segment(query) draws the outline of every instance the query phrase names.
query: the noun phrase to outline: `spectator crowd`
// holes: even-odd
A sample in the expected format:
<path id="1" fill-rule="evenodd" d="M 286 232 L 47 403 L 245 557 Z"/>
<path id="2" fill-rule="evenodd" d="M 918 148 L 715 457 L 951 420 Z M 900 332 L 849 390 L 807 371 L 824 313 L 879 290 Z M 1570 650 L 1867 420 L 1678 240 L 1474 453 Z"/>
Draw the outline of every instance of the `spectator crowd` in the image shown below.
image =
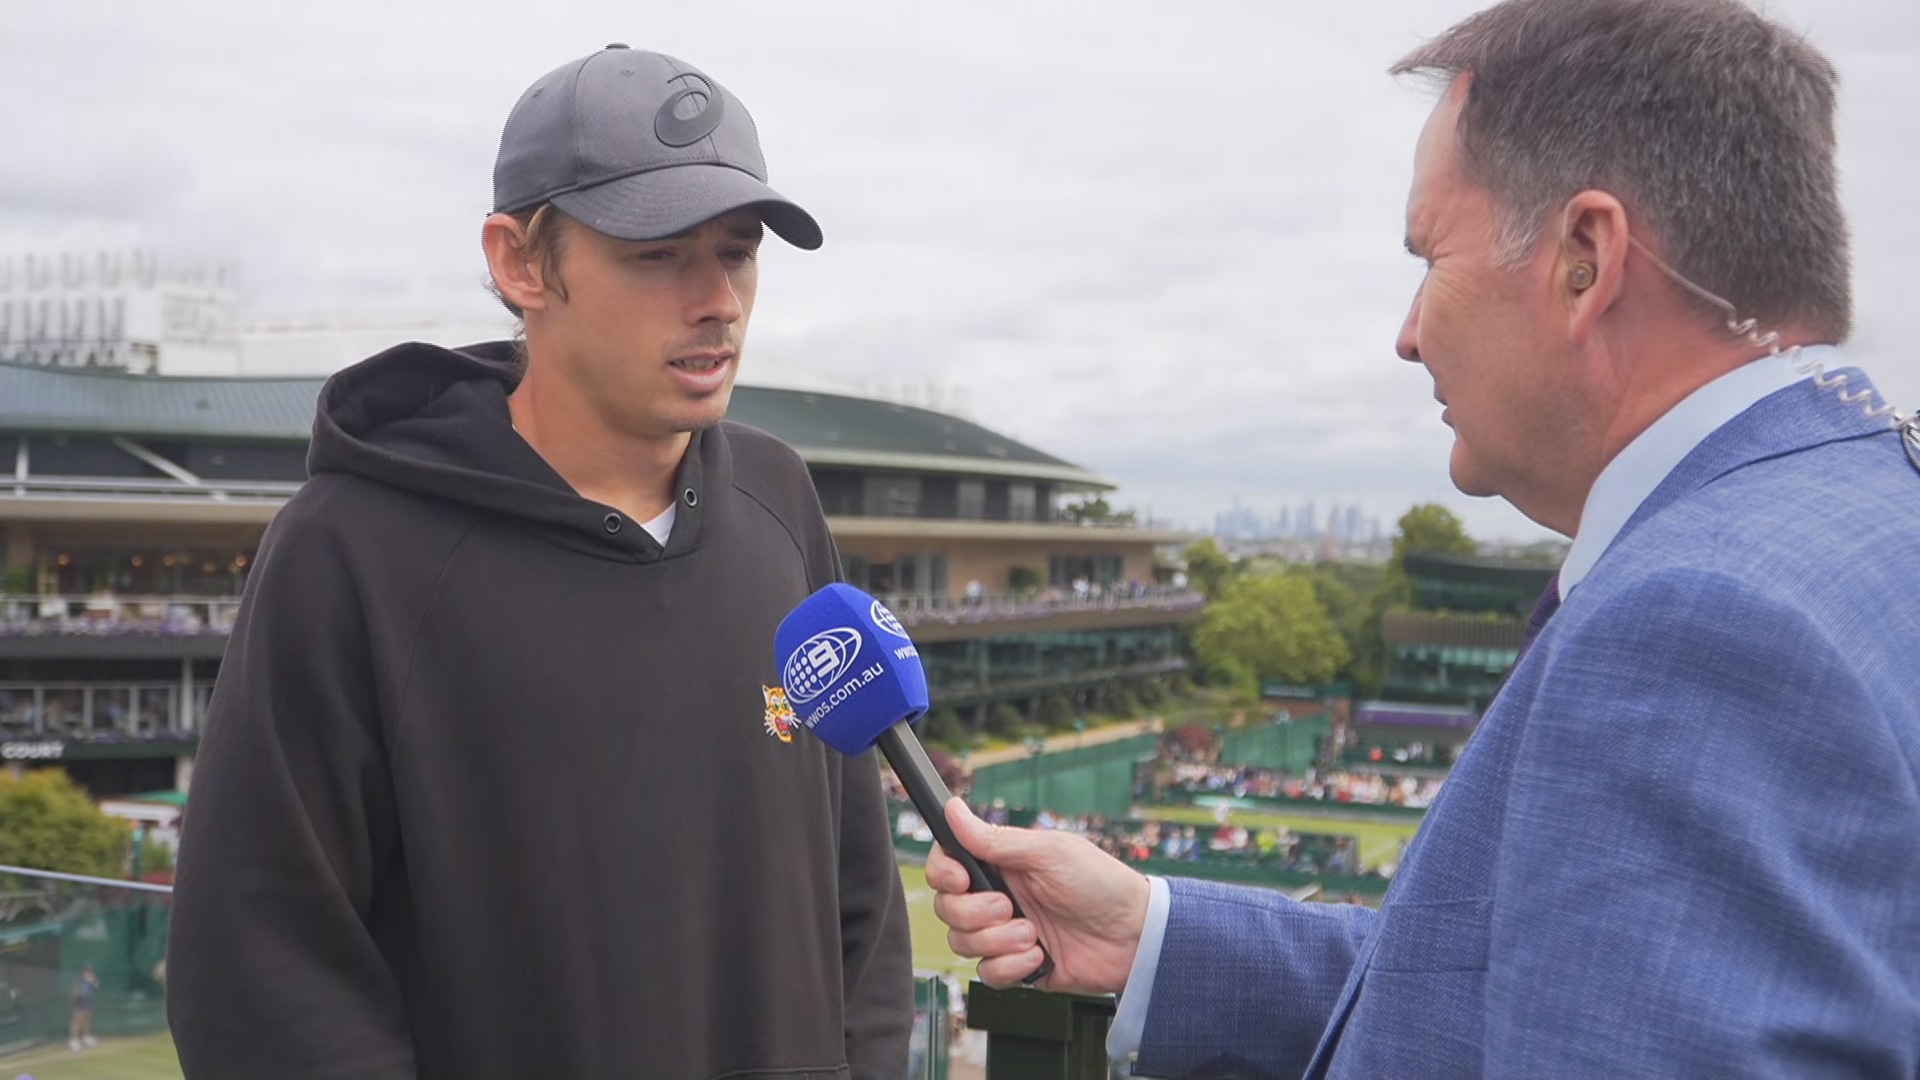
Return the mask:
<path id="1" fill-rule="evenodd" d="M 1142 863 L 1155 858 L 1181 861 L 1224 860 L 1276 869 L 1342 876 L 1361 876 L 1365 871 L 1360 862 L 1357 842 L 1353 836 L 1294 832 L 1286 827 L 1252 828 L 1225 820 L 1210 828 L 1157 820 L 1115 820 L 1096 815 L 1064 815 L 1041 809 L 1030 827 L 1070 832 L 1084 837 L 1107 853 L 1126 862 Z M 923 818 L 902 795 L 896 796 L 895 834 L 900 838 L 929 844 L 935 839 Z M 975 809 L 991 824 L 1011 825 L 1011 814 L 1003 800 Z"/>
<path id="2" fill-rule="evenodd" d="M 1172 767 L 1170 790 L 1186 794 L 1299 799 L 1349 804 L 1427 807 L 1438 793 L 1443 777 L 1435 776 L 1397 775 L 1386 771 L 1310 770 L 1300 775 L 1275 770 L 1210 764 L 1202 762 L 1176 762 Z"/>

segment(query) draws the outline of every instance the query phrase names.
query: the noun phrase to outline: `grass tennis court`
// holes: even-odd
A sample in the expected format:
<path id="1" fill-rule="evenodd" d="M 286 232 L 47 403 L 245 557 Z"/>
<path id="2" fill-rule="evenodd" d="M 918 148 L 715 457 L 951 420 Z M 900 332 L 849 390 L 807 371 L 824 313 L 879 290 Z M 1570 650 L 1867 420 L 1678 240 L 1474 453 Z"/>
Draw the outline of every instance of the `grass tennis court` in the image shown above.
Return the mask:
<path id="1" fill-rule="evenodd" d="M 907 901 L 914 967 L 916 971 L 953 975 L 965 981 L 973 976 L 974 962 L 956 957 L 946 945 L 946 926 L 938 920 L 933 911 L 933 893 L 926 885 L 924 869 L 920 864 L 903 860 L 898 864 Z"/>
<path id="2" fill-rule="evenodd" d="M 1402 842 L 1412 836 L 1420 823 L 1416 820 L 1384 819 L 1361 812 L 1316 814 L 1235 810 L 1231 821 L 1252 828 L 1274 828 L 1282 825 L 1295 832 L 1356 835 L 1363 866 L 1398 861 Z M 933 913 L 933 894 L 926 884 L 923 866 L 902 859 L 899 863 L 908 909 L 915 970 L 953 975 L 965 980 L 972 977 L 975 962 L 956 957 L 946 945 L 946 928 Z M 1210 809 L 1197 807 L 1153 807 L 1149 812 L 1154 819 L 1211 828 L 1216 824 Z"/>
<path id="3" fill-rule="evenodd" d="M 1419 824 L 1418 820 L 1386 819 L 1366 816 L 1364 812 L 1284 813 L 1242 809 L 1233 811 L 1231 823 L 1255 829 L 1283 826 L 1296 833 L 1313 833 L 1357 836 L 1362 866 L 1370 868 L 1384 862 L 1398 863 L 1401 841 L 1411 838 Z M 1151 819 L 1192 825 L 1210 831 L 1216 824 L 1212 811 L 1203 807 L 1144 807 Z"/>
<path id="4" fill-rule="evenodd" d="M 26 1075 L 38 1080 L 179 1080 L 183 1074 L 168 1033 L 160 1033 L 132 1038 L 103 1039 L 97 1048 L 74 1053 L 61 1044 L 0 1060 L 0 1073 L 7 1077 Z"/>
<path id="5" fill-rule="evenodd" d="M 164 1032 L 138 1038 L 106 1040 L 96 1049 L 76 1054 L 68 1051 L 63 1045 L 36 1050 L 16 1057 L 0 1059 L 0 1075 L 8 1079 L 25 1073 L 37 1080 L 180 1080 L 182 1073 L 169 1036 Z M 899 863 L 908 904 L 915 970 L 953 975 L 964 980 L 972 977 L 973 963 L 955 956 L 946 946 L 945 928 L 933 914 L 932 893 L 926 886 L 923 868 L 916 863 Z"/>
<path id="6" fill-rule="evenodd" d="M 42 1049 L 14 1058 L 0 1059 L 0 1076 L 30 1075 L 36 1080 L 179 1080 L 182 1073 L 170 1039 L 164 1032 L 138 1038 L 105 1040 L 94 1050 L 73 1054 L 62 1046 Z M 907 900 L 915 970 L 952 975 L 966 982 L 973 976 L 974 962 L 956 957 L 946 945 L 946 930 L 933 913 L 933 895 L 926 885 L 923 866 L 905 860 L 898 863 Z M 1396 859 L 1400 836 L 1410 836 L 1417 823 L 1376 822 L 1293 814 L 1273 814 L 1239 811 L 1234 819 L 1253 828 L 1284 824 L 1295 831 L 1352 833 L 1360 836 L 1363 860 Z M 1210 811 L 1193 808 L 1165 808 L 1154 811 L 1157 817 L 1203 825 L 1213 824 Z"/>

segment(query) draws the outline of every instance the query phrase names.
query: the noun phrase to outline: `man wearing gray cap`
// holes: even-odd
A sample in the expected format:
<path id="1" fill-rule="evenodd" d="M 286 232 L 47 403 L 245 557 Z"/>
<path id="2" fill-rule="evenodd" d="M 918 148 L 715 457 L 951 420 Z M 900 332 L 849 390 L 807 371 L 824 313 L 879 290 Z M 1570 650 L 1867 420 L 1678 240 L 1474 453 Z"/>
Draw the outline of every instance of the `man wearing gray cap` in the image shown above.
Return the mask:
<path id="1" fill-rule="evenodd" d="M 274 520 L 254 565 L 201 745 L 170 930 L 169 1018 L 189 1077 L 704 1077 L 863 1080 L 903 1076 L 913 1007 L 905 909 L 873 760 L 848 761 L 793 733 L 769 645 L 785 612 L 840 571 L 805 465 L 770 436 L 723 421 L 754 299 L 762 227 L 803 249 L 822 242 L 814 219 L 770 188 L 753 124 L 738 98 L 679 60 L 615 45 L 550 73 L 525 92 L 505 125 L 483 242 L 497 295 L 523 323 L 519 339 L 456 350 L 404 344 L 337 374 L 321 392 L 309 461 L 312 478 Z"/>

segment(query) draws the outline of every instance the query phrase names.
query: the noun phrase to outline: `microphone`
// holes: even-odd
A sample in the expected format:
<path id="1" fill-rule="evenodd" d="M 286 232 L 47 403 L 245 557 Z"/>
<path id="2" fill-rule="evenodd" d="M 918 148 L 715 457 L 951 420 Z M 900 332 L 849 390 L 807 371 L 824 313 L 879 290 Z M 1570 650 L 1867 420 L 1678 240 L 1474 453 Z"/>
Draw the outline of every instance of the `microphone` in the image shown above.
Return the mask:
<path id="1" fill-rule="evenodd" d="M 855 756 L 877 745 L 944 851 L 968 871 L 971 892 L 997 891 L 1010 898 L 1016 919 L 1024 915 L 995 866 L 979 860 L 961 846 L 945 816 L 944 807 L 951 796 L 910 725 L 928 710 L 929 696 L 925 675 L 917 650 L 896 617 L 880 601 L 851 586 L 835 582 L 817 590 L 784 618 L 775 634 L 775 664 L 797 722 L 844 755 Z M 1054 970 L 1051 957 L 1042 943 L 1043 961 L 1022 983 L 1030 986 Z"/>

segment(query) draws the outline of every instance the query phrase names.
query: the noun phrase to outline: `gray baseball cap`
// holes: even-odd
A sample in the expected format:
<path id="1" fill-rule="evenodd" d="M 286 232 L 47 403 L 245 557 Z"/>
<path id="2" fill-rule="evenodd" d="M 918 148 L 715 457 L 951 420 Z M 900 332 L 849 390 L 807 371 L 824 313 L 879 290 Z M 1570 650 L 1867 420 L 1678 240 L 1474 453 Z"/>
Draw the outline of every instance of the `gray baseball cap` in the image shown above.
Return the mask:
<path id="1" fill-rule="evenodd" d="M 819 226 L 810 214 L 769 187 L 764 159 L 752 119 L 738 99 L 695 67 L 668 56 L 616 44 L 546 74 L 526 91 L 507 118 L 494 171 L 494 212 L 514 213 L 547 201 L 599 233 L 622 239 L 648 240 L 677 235 L 717 216 L 742 208 L 755 208 L 768 228 L 798 248 L 815 249 L 823 242 Z"/>

